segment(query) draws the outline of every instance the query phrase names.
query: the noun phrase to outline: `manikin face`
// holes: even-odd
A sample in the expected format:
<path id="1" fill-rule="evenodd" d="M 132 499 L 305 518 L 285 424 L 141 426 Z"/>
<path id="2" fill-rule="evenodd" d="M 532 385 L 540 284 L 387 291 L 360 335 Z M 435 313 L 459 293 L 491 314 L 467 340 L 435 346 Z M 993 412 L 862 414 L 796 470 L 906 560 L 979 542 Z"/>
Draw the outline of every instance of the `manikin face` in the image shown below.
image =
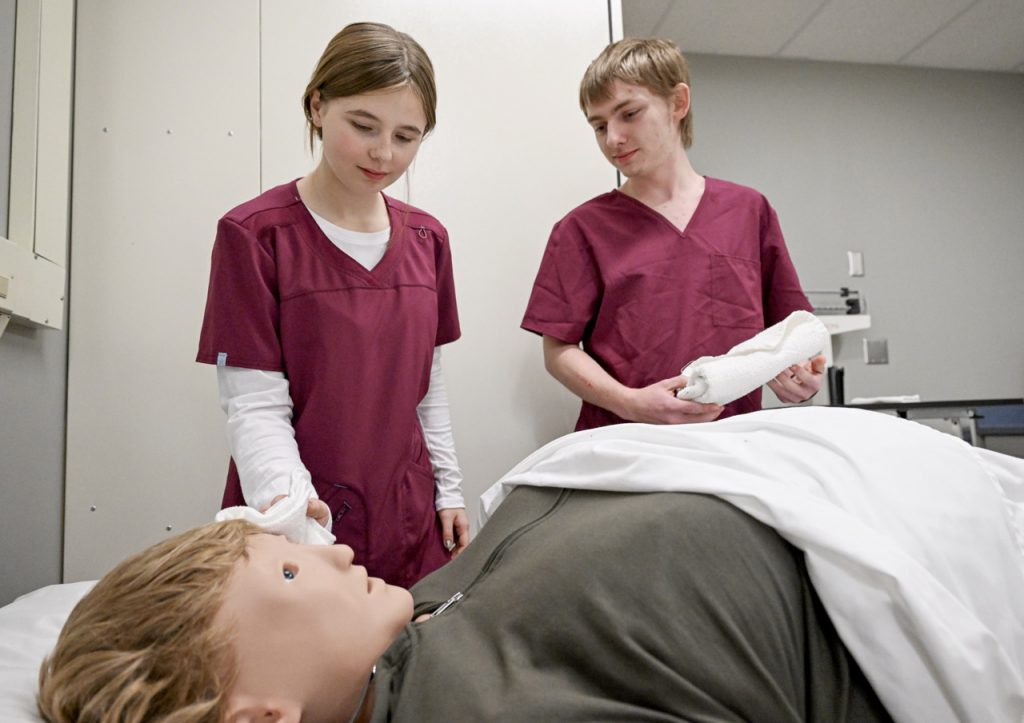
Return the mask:
<path id="1" fill-rule="evenodd" d="M 660 168 L 672 168 L 675 159 L 684 152 L 678 126 L 689 110 L 689 88 L 684 84 L 677 85 L 674 98 L 666 99 L 653 93 L 645 87 L 626 83 L 617 80 L 612 83 L 609 97 L 587 107 L 587 118 L 593 129 L 600 149 L 607 159 L 628 178 L 653 174 Z"/>
<path id="2" fill-rule="evenodd" d="M 314 93 L 310 104 L 313 123 L 322 130 L 322 170 L 329 170 L 337 182 L 353 193 L 379 192 L 399 178 L 413 161 L 422 141 L 426 126 L 426 118 L 420 98 L 411 86 L 401 86 L 323 101 L 318 90 Z"/>
<path id="3" fill-rule="evenodd" d="M 214 624 L 232 626 L 239 671 L 229 699 L 229 712 L 243 713 L 236 718 L 244 721 L 252 711 L 260 718 L 262 704 L 281 713 L 281 719 L 311 721 L 344 719 L 354 711 L 373 665 L 412 616 L 412 598 L 406 590 L 367 576 L 365 567 L 353 565 L 353 550 L 346 545 L 320 546 L 293 544 L 279 536 L 261 534 L 250 537 L 247 559 L 240 560 L 226 586 L 225 600 Z"/>

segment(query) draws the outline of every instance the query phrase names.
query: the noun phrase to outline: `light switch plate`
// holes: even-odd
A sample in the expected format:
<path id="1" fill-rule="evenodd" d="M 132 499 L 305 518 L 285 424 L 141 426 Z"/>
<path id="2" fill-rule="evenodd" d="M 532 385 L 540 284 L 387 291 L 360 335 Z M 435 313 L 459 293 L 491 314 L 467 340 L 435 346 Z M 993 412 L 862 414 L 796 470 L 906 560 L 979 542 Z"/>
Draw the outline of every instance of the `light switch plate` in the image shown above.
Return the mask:
<path id="1" fill-rule="evenodd" d="M 859 251 L 848 251 L 848 266 L 849 276 L 854 277 L 864 277 L 863 253 Z"/>
<path id="2" fill-rule="evenodd" d="M 864 359 L 866 364 L 888 364 L 887 339 L 871 340 L 866 338 L 863 340 L 864 346 Z"/>

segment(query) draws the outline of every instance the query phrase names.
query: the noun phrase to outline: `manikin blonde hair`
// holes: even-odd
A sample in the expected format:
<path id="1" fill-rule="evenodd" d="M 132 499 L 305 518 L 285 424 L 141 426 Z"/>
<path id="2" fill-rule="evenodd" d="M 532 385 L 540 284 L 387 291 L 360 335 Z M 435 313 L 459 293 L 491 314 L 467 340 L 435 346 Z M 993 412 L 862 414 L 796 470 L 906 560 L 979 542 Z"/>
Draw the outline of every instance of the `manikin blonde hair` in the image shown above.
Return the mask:
<path id="1" fill-rule="evenodd" d="M 159 543 L 122 562 L 99 581 L 71 612 L 53 652 L 41 665 L 38 707 L 43 718 L 51 723 L 219 723 L 237 670 L 230 630 L 211 624 L 222 603 L 224 590 L 237 562 L 247 557 L 247 539 L 261 529 L 245 521 L 229 521 L 196 528 Z"/>
<path id="2" fill-rule="evenodd" d="M 332 38 L 321 56 L 304 93 L 302 102 L 307 124 L 311 151 L 316 138 L 322 138 L 322 130 L 313 123 L 311 104 L 314 91 L 319 91 L 322 100 L 327 101 L 407 84 L 415 90 L 421 100 L 426 119 L 425 136 L 435 126 L 437 97 L 433 66 L 425 51 L 412 37 L 385 24 L 362 22 L 348 25 Z"/>
<path id="3" fill-rule="evenodd" d="M 586 115 L 589 105 L 608 98 L 615 80 L 644 87 L 666 100 L 671 99 L 677 85 L 682 82 L 689 86 L 689 74 L 687 62 L 678 47 L 670 41 L 654 38 L 627 38 L 608 45 L 588 67 L 581 82 L 579 94 L 580 107 Z M 689 148 L 693 141 L 693 114 L 691 109 L 680 123 L 680 135 L 684 148 Z"/>

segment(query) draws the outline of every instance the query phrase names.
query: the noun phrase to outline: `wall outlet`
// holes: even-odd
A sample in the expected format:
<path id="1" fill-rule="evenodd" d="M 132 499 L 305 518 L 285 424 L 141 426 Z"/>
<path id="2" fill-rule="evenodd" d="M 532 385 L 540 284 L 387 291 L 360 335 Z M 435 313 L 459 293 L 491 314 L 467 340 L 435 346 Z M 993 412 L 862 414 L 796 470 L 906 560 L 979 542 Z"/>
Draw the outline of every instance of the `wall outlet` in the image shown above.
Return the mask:
<path id="1" fill-rule="evenodd" d="M 864 350 L 864 359 L 866 364 L 888 364 L 887 339 L 871 340 L 863 338 Z"/>

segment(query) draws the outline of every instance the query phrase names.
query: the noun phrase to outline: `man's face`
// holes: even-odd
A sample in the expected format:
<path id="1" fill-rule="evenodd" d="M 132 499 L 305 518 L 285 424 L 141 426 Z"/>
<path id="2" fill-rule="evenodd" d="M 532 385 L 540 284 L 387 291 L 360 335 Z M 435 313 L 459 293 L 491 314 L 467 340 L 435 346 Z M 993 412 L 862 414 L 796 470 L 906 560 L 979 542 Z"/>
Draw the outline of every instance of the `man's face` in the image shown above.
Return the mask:
<path id="1" fill-rule="evenodd" d="M 676 97 L 665 99 L 651 92 L 648 88 L 615 80 L 610 88 L 608 97 L 587 107 L 587 118 L 594 131 L 599 148 L 608 160 L 627 177 L 653 175 L 661 168 L 670 164 L 683 151 L 679 131 L 679 123 L 689 110 L 688 89 L 681 84 Z"/>

